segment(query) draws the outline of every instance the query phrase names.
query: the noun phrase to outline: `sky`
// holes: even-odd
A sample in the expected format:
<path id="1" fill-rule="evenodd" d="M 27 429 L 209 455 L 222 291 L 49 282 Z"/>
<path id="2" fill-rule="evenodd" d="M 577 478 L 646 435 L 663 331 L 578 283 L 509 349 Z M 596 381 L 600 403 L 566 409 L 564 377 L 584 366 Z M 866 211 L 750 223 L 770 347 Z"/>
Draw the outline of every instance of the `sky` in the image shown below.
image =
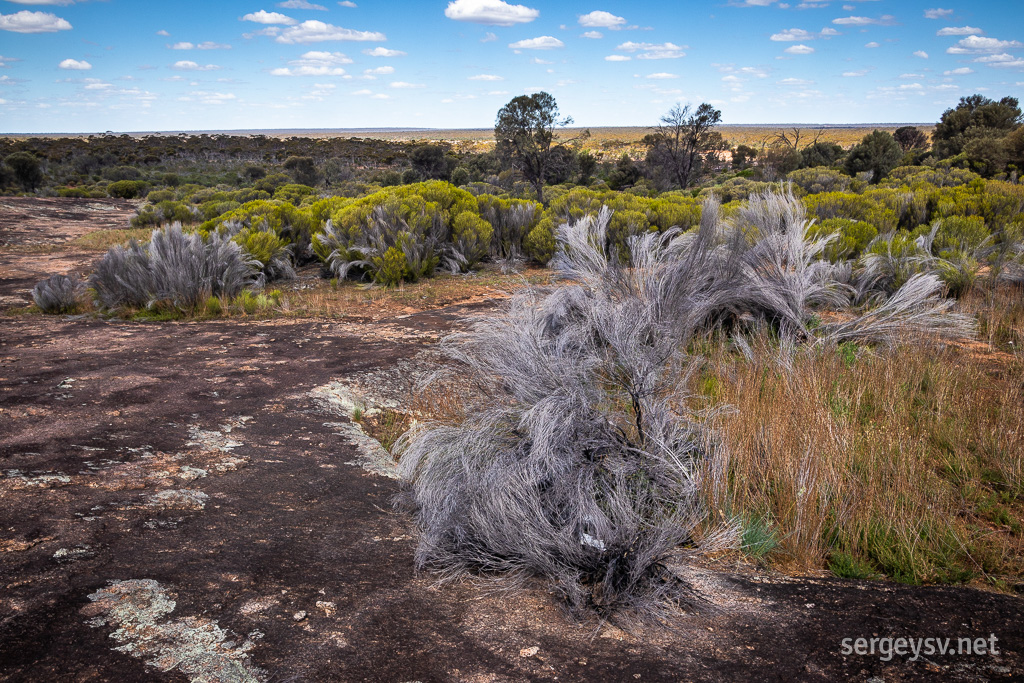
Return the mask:
<path id="1" fill-rule="evenodd" d="M 555 96 L 561 112 L 581 126 L 650 126 L 676 104 L 713 103 L 726 124 L 933 122 L 965 94 L 1024 97 L 1024 4 L 1019 0 L 926 0 L 779 1 L 775 0 L 505 2 L 501 0 L 408 1 L 404 0 L 0 0 L 0 133 L 346 128 L 492 128 L 498 109 L 514 97 L 543 90 Z"/>

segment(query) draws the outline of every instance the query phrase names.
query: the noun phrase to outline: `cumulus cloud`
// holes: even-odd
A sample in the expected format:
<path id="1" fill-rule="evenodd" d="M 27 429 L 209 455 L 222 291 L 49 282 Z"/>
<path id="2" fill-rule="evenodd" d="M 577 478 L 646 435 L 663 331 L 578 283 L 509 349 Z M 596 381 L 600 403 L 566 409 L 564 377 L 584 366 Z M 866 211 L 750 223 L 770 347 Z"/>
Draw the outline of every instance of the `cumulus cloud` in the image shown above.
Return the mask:
<path id="1" fill-rule="evenodd" d="M 891 15 L 884 15 L 878 18 L 874 18 L 859 16 L 853 16 L 834 19 L 832 23 L 838 25 L 858 26 L 873 25 L 880 25 L 889 26 L 895 24 L 895 17 Z"/>
<path id="2" fill-rule="evenodd" d="M 49 33 L 72 29 L 72 25 L 66 20 L 51 13 L 24 10 L 8 15 L 0 14 L 0 30 L 21 33 Z"/>
<path id="3" fill-rule="evenodd" d="M 1024 47 L 1024 43 L 1014 40 L 1000 40 L 993 38 L 972 35 L 958 41 L 955 45 L 945 51 L 950 54 L 979 54 L 989 52 L 996 52 L 1010 48 L 1019 48 Z"/>
<path id="4" fill-rule="evenodd" d="M 358 31 L 337 26 L 316 20 L 307 20 L 296 26 L 290 27 L 277 36 L 276 42 L 284 44 L 298 44 L 327 41 L 385 41 L 386 37 L 384 33 L 368 31 Z"/>
<path id="5" fill-rule="evenodd" d="M 811 80 L 790 77 L 777 81 L 777 84 L 781 85 L 790 86 L 806 86 L 813 85 L 815 82 Z"/>
<path id="6" fill-rule="evenodd" d="M 316 10 L 323 11 L 327 11 L 327 7 L 320 5 L 311 3 L 306 0 L 287 0 L 277 4 L 278 7 L 288 9 Z"/>
<path id="7" fill-rule="evenodd" d="M 182 60 L 174 63 L 171 67 L 173 69 L 183 71 L 212 71 L 220 69 L 220 66 L 211 64 L 205 65 L 200 65 L 194 61 L 186 60 Z"/>
<path id="8" fill-rule="evenodd" d="M 947 9 L 937 8 L 935 9 L 926 9 L 924 12 L 924 17 L 930 19 L 937 19 L 944 18 L 953 14 L 955 12 L 951 9 Z"/>
<path id="9" fill-rule="evenodd" d="M 924 59 L 928 59 L 929 55 L 926 51 L 920 50 L 912 52 L 914 53 L 912 54 L 916 57 Z"/>
<path id="10" fill-rule="evenodd" d="M 668 42 L 661 44 L 628 41 L 619 45 L 616 49 L 620 51 L 636 53 L 636 59 L 661 59 L 680 58 L 685 56 L 685 46 L 681 46 Z"/>
<path id="11" fill-rule="evenodd" d="M 289 25 L 289 26 L 297 24 L 297 20 L 280 13 L 274 12 L 268 12 L 264 10 L 260 10 L 257 12 L 247 14 L 240 18 L 243 21 L 248 21 L 256 23 L 270 25 L 274 24 Z"/>
<path id="12" fill-rule="evenodd" d="M 625 18 L 617 16 L 606 11 L 595 10 L 587 14 L 580 16 L 578 21 L 581 26 L 592 28 L 604 28 L 612 30 L 617 30 L 623 27 L 626 23 Z"/>
<path id="13" fill-rule="evenodd" d="M 865 44 L 864 48 L 876 48 L 880 47 L 880 44 L 874 41 Z"/>
<path id="14" fill-rule="evenodd" d="M 368 76 L 385 75 L 389 75 L 394 73 L 395 71 L 394 67 L 390 66 L 382 66 L 380 67 L 372 68 L 364 70 L 364 74 Z"/>
<path id="15" fill-rule="evenodd" d="M 301 55 L 299 59 L 288 61 L 288 67 L 272 69 L 270 73 L 276 76 L 340 76 L 345 74 L 345 69 L 339 65 L 351 64 L 352 60 L 344 54 L 339 52 L 317 51 L 310 51 Z"/>
<path id="16" fill-rule="evenodd" d="M 168 31 L 164 30 L 157 30 L 156 35 L 167 37 L 171 35 Z"/>
<path id="17" fill-rule="evenodd" d="M 170 49 L 177 50 L 190 50 L 195 47 L 193 43 L 189 42 L 179 42 L 172 45 L 168 46 Z"/>
<path id="18" fill-rule="evenodd" d="M 612 54 L 604 57 L 604 61 L 617 62 L 631 61 L 631 57 L 626 55 L 622 55 Z"/>
<path id="19" fill-rule="evenodd" d="M 407 53 L 402 51 L 390 49 L 382 47 L 377 47 L 372 49 L 366 49 L 361 52 L 364 54 L 373 57 L 397 57 L 406 56 Z"/>
<path id="20" fill-rule="evenodd" d="M 498 40 L 498 36 L 492 32 L 487 32 L 484 37 L 479 40 L 482 43 L 494 42 Z"/>
<path id="21" fill-rule="evenodd" d="M 814 48 L 803 44 L 799 44 L 788 47 L 783 51 L 788 54 L 803 55 L 810 54 L 815 52 Z"/>
<path id="22" fill-rule="evenodd" d="M 524 49 L 552 49 L 564 47 L 564 43 L 558 39 L 551 36 L 542 36 L 534 38 L 522 40 L 509 44 L 510 48 L 519 50 Z"/>
<path id="23" fill-rule="evenodd" d="M 423 88 L 426 86 L 423 84 L 417 84 L 406 82 L 401 81 L 391 82 L 390 85 L 391 88 L 400 89 L 414 89 Z"/>
<path id="24" fill-rule="evenodd" d="M 604 37 L 602 33 L 598 31 L 588 31 L 583 33 L 580 37 L 590 39 L 600 39 Z"/>
<path id="25" fill-rule="evenodd" d="M 865 75 L 869 72 L 865 69 L 866 70 L 862 70 L 843 72 L 842 75 L 844 77 L 860 77 Z"/>
<path id="26" fill-rule="evenodd" d="M 540 14 L 539 10 L 520 5 L 512 5 L 501 0 L 455 0 L 450 2 L 445 10 L 445 16 L 452 20 L 500 26 L 511 26 L 522 23 L 528 23 L 536 19 Z"/>
<path id="27" fill-rule="evenodd" d="M 92 69 L 92 65 L 86 61 L 81 61 L 70 58 L 61 61 L 58 66 L 62 69 L 69 70 L 88 70 Z"/>
<path id="28" fill-rule="evenodd" d="M 953 36 L 976 35 L 981 35 L 985 33 L 982 29 L 968 26 L 962 27 L 946 27 L 936 32 L 936 36 Z"/>
<path id="29" fill-rule="evenodd" d="M 662 80 L 676 79 L 680 77 L 675 74 L 663 72 L 656 73 L 650 74 L 646 76 L 647 79 Z"/>
<path id="30" fill-rule="evenodd" d="M 1007 53 L 980 56 L 972 61 L 978 63 L 984 63 L 993 68 L 1017 68 L 1024 67 L 1024 59 L 1021 59 Z"/>
<path id="31" fill-rule="evenodd" d="M 955 75 L 967 75 L 975 73 L 975 71 L 968 67 L 961 67 L 951 70 L 945 71 L 944 75 L 948 76 Z"/>
<path id="32" fill-rule="evenodd" d="M 498 75 L 490 74 L 480 74 L 471 76 L 467 79 L 478 81 L 503 81 L 504 77 Z"/>

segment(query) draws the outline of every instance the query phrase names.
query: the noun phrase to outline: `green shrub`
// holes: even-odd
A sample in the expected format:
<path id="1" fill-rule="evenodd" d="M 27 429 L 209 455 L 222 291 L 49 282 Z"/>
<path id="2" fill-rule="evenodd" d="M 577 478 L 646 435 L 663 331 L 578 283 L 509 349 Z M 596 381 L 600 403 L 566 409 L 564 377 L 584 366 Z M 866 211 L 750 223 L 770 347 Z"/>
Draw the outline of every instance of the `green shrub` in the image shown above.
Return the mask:
<path id="1" fill-rule="evenodd" d="M 494 231 L 491 224 L 472 211 L 464 211 L 455 218 L 452 229 L 452 245 L 457 256 L 459 269 L 464 272 L 471 269 L 488 255 L 490 249 L 492 236 Z"/>
<path id="2" fill-rule="evenodd" d="M 121 180 L 110 183 L 107 187 L 107 192 L 110 197 L 129 199 L 134 199 L 144 195 L 148 187 L 148 183 L 136 180 Z"/>
<path id="3" fill-rule="evenodd" d="M 540 220 L 536 226 L 529 232 L 524 241 L 523 246 L 527 255 L 540 264 L 547 264 L 555 254 L 556 243 L 553 220 L 549 215 Z"/>
<path id="4" fill-rule="evenodd" d="M 834 263 L 850 258 L 857 258 L 878 234 L 877 228 L 867 222 L 838 218 L 833 218 L 820 221 L 811 226 L 809 234 L 813 239 L 836 233 L 837 237 L 825 248 L 824 254 L 827 259 Z"/>

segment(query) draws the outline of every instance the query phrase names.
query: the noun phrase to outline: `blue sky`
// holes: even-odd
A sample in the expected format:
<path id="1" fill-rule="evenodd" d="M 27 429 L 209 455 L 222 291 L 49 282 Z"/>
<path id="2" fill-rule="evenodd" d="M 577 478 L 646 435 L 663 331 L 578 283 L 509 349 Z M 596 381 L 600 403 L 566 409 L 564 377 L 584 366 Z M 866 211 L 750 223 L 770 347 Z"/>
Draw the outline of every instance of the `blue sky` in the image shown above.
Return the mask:
<path id="1" fill-rule="evenodd" d="M 617 1 L 553 2 L 354 0 L 192 0 L 175 2 L 114 0 L 0 0 L 0 132 L 65 132 L 303 128 L 405 127 L 462 128 L 492 126 L 497 110 L 515 95 L 546 89 L 579 125 L 652 125 L 675 103 L 711 102 L 722 111 L 724 123 L 841 123 L 932 122 L 963 95 L 979 92 L 994 98 L 1024 95 L 1024 9 L 1021 2 L 856 0 L 819 2 L 760 0 L 625 2 Z"/>

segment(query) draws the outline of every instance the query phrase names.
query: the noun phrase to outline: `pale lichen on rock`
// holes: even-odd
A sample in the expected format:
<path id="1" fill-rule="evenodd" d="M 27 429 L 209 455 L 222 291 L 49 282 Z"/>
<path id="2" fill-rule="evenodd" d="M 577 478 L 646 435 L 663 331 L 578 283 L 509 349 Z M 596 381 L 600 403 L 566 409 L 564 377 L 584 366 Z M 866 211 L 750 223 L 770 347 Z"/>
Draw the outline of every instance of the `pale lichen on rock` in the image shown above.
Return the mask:
<path id="1" fill-rule="evenodd" d="M 114 626 L 110 637 L 121 644 L 113 649 L 143 660 L 149 665 L 161 671 L 177 670 L 187 675 L 193 683 L 259 683 L 266 680 L 266 673 L 254 665 L 248 653 L 255 645 L 250 638 L 238 643 L 229 639 L 229 633 L 218 626 L 217 622 L 205 618 L 190 616 L 172 620 L 165 619 L 176 609 L 175 595 L 150 578 L 110 582 L 109 586 L 89 595 L 90 604 L 80 611 L 91 618 L 88 623 L 93 627 Z"/>

